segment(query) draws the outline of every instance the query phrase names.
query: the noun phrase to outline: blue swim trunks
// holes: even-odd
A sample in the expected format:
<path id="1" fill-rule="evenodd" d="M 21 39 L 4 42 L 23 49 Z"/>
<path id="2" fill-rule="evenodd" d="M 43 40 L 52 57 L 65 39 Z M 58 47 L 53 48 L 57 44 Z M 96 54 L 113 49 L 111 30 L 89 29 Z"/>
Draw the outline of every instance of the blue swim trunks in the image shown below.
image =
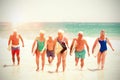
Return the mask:
<path id="1" fill-rule="evenodd" d="M 84 59 L 85 57 L 86 51 L 84 50 L 80 51 L 75 51 L 75 58 L 79 58 Z"/>
<path id="2" fill-rule="evenodd" d="M 47 50 L 47 57 L 55 57 L 54 51 L 52 50 Z"/>

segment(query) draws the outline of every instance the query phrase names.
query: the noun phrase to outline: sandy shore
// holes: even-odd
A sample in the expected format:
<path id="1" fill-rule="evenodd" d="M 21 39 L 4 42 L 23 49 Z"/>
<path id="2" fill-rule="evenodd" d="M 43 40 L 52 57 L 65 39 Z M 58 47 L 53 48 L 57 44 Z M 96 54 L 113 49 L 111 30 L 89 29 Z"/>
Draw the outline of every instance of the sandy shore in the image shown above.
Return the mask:
<path id="1" fill-rule="evenodd" d="M 119 73 L 120 75 L 120 63 L 119 65 L 120 59 L 120 50 L 119 48 L 120 44 L 120 40 L 111 40 L 111 42 L 115 50 L 113 53 L 109 46 L 108 48 L 108 52 L 106 57 L 106 61 L 104 70 L 99 70 L 95 69 L 97 68 L 96 61 L 96 57 L 95 59 L 91 53 L 91 55 L 89 58 L 87 54 L 86 53 L 85 64 L 83 71 L 80 70 L 80 66 L 75 67 L 74 57 L 74 53 L 71 57 L 68 52 L 67 59 L 67 67 L 65 72 L 63 73 L 60 65 L 59 72 L 57 73 L 54 72 L 56 68 L 56 56 L 54 61 L 50 66 L 47 61 L 47 56 L 46 58 L 45 69 L 42 73 L 42 71 L 37 72 L 35 71 L 36 67 L 35 60 L 35 56 L 32 55 L 31 50 L 31 46 L 33 42 L 33 40 L 29 40 L 25 39 L 25 47 L 23 48 L 21 48 L 21 65 L 19 66 L 11 66 L 12 62 L 11 61 L 11 54 L 7 49 L 7 39 L 4 39 L 0 38 L 0 80 L 24 80 L 28 79 L 29 80 L 119 80 L 120 78 Z M 90 52 L 91 50 L 92 46 L 95 39 L 93 38 L 86 38 L 90 47 Z"/>

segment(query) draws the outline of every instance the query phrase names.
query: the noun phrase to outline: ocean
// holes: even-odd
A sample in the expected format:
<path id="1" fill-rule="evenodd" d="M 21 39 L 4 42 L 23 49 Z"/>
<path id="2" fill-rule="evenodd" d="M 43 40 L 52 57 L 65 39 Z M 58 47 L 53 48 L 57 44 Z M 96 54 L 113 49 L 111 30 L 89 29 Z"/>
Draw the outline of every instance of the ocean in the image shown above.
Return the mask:
<path id="1" fill-rule="evenodd" d="M 72 22 L 32 22 L 30 23 L 24 23 L 16 25 L 16 27 L 13 27 L 13 25 L 11 23 L 7 24 L 0 23 L 0 37 L 7 38 L 8 38 L 8 36 L 12 33 L 13 29 L 17 29 L 18 32 L 22 35 L 23 35 L 23 37 L 28 39 L 32 39 L 37 35 L 38 35 L 40 30 L 44 30 L 45 32 L 46 38 L 49 35 L 53 35 L 54 37 L 57 36 L 57 31 L 60 29 L 64 30 L 65 34 L 65 36 L 66 36 L 71 39 L 74 37 L 76 37 L 78 32 L 81 31 L 83 31 L 85 37 L 98 37 L 101 30 L 104 29 L 106 31 L 106 35 L 109 37 L 115 38 L 119 38 L 120 36 L 120 23 L 88 23 Z"/>

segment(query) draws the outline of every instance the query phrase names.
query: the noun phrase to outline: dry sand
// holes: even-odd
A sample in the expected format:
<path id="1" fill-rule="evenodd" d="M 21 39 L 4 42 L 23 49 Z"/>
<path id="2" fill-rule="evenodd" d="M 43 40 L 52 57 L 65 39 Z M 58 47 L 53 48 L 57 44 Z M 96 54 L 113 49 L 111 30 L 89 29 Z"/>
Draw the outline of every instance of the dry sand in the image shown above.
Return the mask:
<path id="1" fill-rule="evenodd" d="M 7 39 L 4 39 L 0 38 L 0 80 L 119 80 L 120 78 L 119 74 L 120 74 L 120 40 L 111 40 L 111 44 L 112 43 L 115 49 L 114 53 L 108 46 L 108 52 L 106 57 L 106 61 L 104 70 L 97 70 L 96 59 L 96 57 L 95 59 L 91 53 L 91 55 L 89 58 L 87 54 L 86 53 L 85 64 L 84 68 L 81 72 L 80 67 L 80 66 L 75 67 L 74 57 L 74 53 L 71 57 L 68 52 L 67 59 L 67 65 L 66 70 L 63 74 L 62 70 L 62 68 L 60 65 L 59 72 L 57 73 L 55 72 L 56 66 L 56 56 L 55 59 L 51 65 L 49 65 L 47 61 L 47 56 L 46 58 L 45 69 L 46 70 L 37 72 L 35 71 L 36 67 L 35 60 L 35 56 L 32 55 L 31 50 L 31 46 L 33 42 L 34 41 L 25 39 L 25 47 L 23 48 L 21 48 L 21 62 L 20 66 L 11 66 L 12 63 L 11 58 L 11 54 L 7 49 Z M 94 38 L 86 38 L 90 47 L 90 51 L 91 49 L 93 44 Z"/>

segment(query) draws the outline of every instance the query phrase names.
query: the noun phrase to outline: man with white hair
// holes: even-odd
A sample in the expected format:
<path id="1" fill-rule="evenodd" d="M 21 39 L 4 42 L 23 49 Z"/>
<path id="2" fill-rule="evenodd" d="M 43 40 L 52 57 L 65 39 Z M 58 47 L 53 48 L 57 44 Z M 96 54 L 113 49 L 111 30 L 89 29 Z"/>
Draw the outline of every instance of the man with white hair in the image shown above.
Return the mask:
<path id="1" fill-rule="evenodd" d="M 56 39 L 55 38 L 55 42 L 56 46 L 57 44 L 61 44 L 59 45 L 63 48 L 59 51 L 61 52 L 56 53 L 57 55 L 57 65 L 56 72 L 58 72 L 58 69 L 61 63 L 61 59 L 62 61 L 63 73 L 65 71 L 66 63 L 66 59 L 67 51 L 68 41 L 66 37 L 64 37 L 64 31 L 63 30 L 59 30 L 58 33 L 58 35 Z"/>
<path id="2" fill-rule="evenodd" d="M 80 31 L 78 34 L 78 38 L 74 38 L 71 45 L 70 50 L 70 55 L 72 55 L 73 44 L 74 45 L 75 44 L 74 48 L 75 46 L 75 63 L 76 61 L 75 65 L 77 66 L 78 62 L 79 62 L 79 58 L 81 58 L 81 66 L 80 64 L 81 68 L 82 69 L 84 65 L 85 52 L 86 53 L 84 45 L 85 46 L 86 46 L 88 54 L 88 56 L 90 56 L 89 51 L 89 47 L 86 40 L 84 39 L 83 38 L 83 32 Z"/>
<path id="3" fill-rule="evenodd" d="M 16 53 L 18 64 L 19 66 L 20 63 L 20 55 L 19 57 L 20 51 L 20 47 L 19 42 L 21 39 L 22 45 L 23 48 L 24 46 L 24 42 L 21 35 L 17 33 L 17 30 L 14 30 L 12 35 L 10 35 L 8 43 L 8 47 L 11 48 L 12 58 L 13 65 L 15 65 L 15 55 Z"/>

